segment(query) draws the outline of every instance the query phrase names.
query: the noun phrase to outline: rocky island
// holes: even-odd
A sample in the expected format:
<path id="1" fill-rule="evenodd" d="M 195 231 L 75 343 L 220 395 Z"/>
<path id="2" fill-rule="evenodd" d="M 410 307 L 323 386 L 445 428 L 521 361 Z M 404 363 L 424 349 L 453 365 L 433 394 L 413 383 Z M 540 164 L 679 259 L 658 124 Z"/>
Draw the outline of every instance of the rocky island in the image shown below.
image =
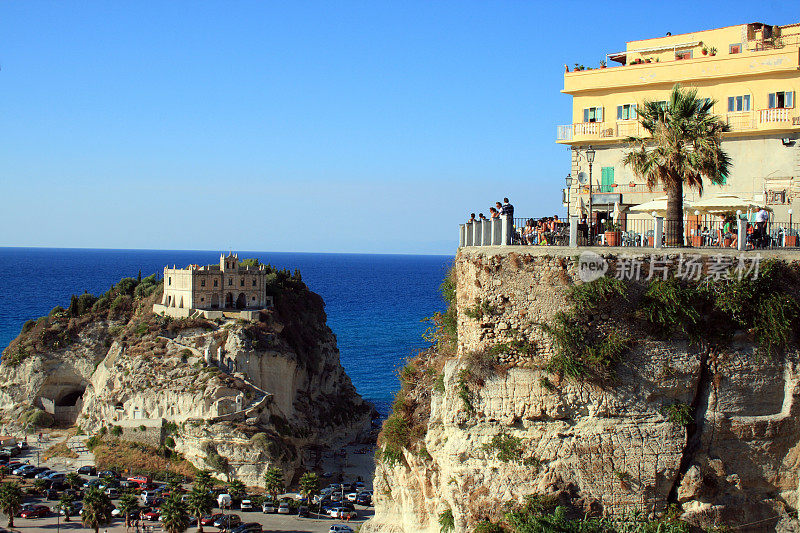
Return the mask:
<path id="1" fill-rule="evenodd" d="M 264 474 L 269 467 L 279 466 L 290 481 L 317 464 L 323 451 L 368 438 L 375 410 L 358 395 L 340 364 L 335 336 L 327 325 L 323 300 L 302 282 L 300 275 L 249 260 L 260 272 L 265 308 L 215 309 L 213 313 L 180 308 L 178 314 L 165 309 L 164 280 L 154 276 L 123 279 L 103 295 L 76 295 L 67 309 L 56 307 L 47 316 L 26 322 L 20 334 L 3 353 L 0 369 L 0 410 L 8 423 L 32 426 L 75 426 L 77 431 L 90 435 L 99 466 L 117 466 L 141 470 L 168 470 L 184 473 L 203 468 L 254 486 L 263 485 Z"/>

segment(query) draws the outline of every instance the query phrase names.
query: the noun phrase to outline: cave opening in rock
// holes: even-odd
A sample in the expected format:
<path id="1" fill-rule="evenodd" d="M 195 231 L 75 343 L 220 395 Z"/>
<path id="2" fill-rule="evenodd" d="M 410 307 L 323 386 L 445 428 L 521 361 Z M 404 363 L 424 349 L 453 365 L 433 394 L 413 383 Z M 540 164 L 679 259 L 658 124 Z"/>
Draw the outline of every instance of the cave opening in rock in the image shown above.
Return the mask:
<path id="1" fill-rule="evenodd" d="M 66 406 L 64 407 L 76 406 L 78 402 L 82 397 L 85 391 L 85 388 L 79 388 L 71 391 L 61 396 L 59 400 L 56 401 L 56 406 Z"/>

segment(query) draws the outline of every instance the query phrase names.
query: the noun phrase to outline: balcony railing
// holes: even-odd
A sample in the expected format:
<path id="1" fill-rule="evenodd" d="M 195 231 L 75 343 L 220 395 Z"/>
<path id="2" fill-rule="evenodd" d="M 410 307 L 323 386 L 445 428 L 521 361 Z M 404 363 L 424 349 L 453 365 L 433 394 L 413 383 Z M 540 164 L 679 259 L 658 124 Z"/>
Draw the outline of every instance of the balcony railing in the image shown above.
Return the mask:
<path id="1" fill-rule="evenodd" d="M 616 138 L 621 139 L 632 136 L 648 136 L 649 134 L 638 121 L 632 120 L 611 122 L 590 122 L 561 125 L 557 126 L 557 141 L 587 140 Z M 766 130 L 780 128 L 788 126 L 800 126 L 800 114 L 796 109 L 781 108 L 779 109 L 765 109 L 758 111 L 753 111 L 729 113 L 722 117 L 732 132 L 758 130 L 762 129 Z"/>
<path id="2" fill-rule="evenodd" d="M 794 109 L 779 108 L 777 109 L 764 109 L 760 111 L 760 123 L 791 123 L 796 114 Z"/>

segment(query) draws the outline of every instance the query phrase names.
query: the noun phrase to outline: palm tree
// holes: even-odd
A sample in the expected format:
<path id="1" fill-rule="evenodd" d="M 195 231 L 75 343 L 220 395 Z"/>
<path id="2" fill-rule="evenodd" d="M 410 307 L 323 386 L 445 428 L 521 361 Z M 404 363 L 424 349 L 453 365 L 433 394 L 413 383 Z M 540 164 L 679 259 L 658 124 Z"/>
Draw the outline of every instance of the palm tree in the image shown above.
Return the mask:
<path id="1" fill-rule="evenodd" d="M 213 480 L 209 471 L 207 470 L 202 470 L 195 476 L 194 486 L 203 488 L 207 490 L 211 488 L 213 484 Z"/>
<path id="2" fill-rule="evenodd" d="M 108 496 L 97 487 L 92 487 L 87 492 L 83 500 L 83 511 L 81 516 L 84 527 L 93 528 L 98 533 L 101 526 L 111 522 L 111 517 L 112 505 Z"/>
<path id="3" fill-rule="evenodd" d="M 83 480 L 78 474 L 74 472 L 69 472 L 66 476 L 64 480 L 66 485 L 67 485 L 75 491 L 83 485 Z"/>
<path id="4" fill-rule="evenodd" d="M 214 500 L 207 487 L 204 486 L 195 482 L 192 491 L 189 493 L 187 502 L 188 510 L 193 515 L 197 517 L 198 525 L 198 531 L 202 533 L 203 529 L 202 525 L 200 521 L 203 516 L 210 514 L 214 506 Z"/>
<path id="5" fill-rule="evenodd" d="M 189 517 L 186 507 L 177 494 L 172 494 L 164 503 L 161 508 L 162 527 L 166 533 L 183 533 L 187 529 L 189 522 Z"/>
<path id="6" fill-rule="evenodd" d="M 237 479 L 235 479 L 228 484 L 227 490 L 230 495 L 232 500 L 240 500 L 246 493 L 246 488 L 243 482 Z"/>
<path id="7" fill-rule="evenodd" d="M 317 474 L 312 472 L 307 472 L 302 475 L 299 481 L 300 492 L 306 499 L 310 505 L 312 496 L 319 492 L 319 480 Z"/>
<path id="8" fill-rule="evenodd" d="M 0 466 L 0 481 L 2 481 L 6 476 L 10 474 L 11 470 L 6 466 Z"/>
<path id="9" fill-rule="evenodd" d="M 121 496 L 119 501 L 118 508 L 125 518 L 125 524 L 126 528 L 130 527 L 130 515 L 139 509 L 139 503 L 137 497 L 129 492 Z"/>
<path id="10" fill-rule="evenodd" d="M 722 133 L 728 131 L 728 125 L 710 112 L 715 101 L 697 98 L 697 91 L 693 89 L 683 90 L 676 84 L 673 88 L 666 106 L 657 101 L 645 101 L 639 115 L 639 122 L 652 137 L 630 137 L 631 150 L 624 156 L 623 163 L 631 168 L 636 176 L 645 179 L 650 190 L 660 184 L 667 190 L 666 241 L 668 246 L 681 246 L 683 242 L 683 191 L 684 185 L 703 193 L 703 177 L 715 184 L 722 184 L 731 167 L 731 160 L 721 147 Z"/>
<path id="11" fill-rule="evenodd" d="M 0 484 L 0 510 L 8 516 L 8 529 L 14 529 L 14 517 L 19 511 L 22 505 L 22 492 L 18 482 L 7 482 Z"/>
<path id="12" fill-rule="evenodd" d="M 56 507 L 58 511 L 63 511 L 65 518 L 65 522 L 69 522 L 73 508 L 74 496 L 68 492 L 63 492 Z"/>
<path id="13" fill-rule="evenodd" d="M 273 497 L 273 501 L 277 501 L 278 494 L 284 490 L 283 472 L 278 468 L 274 467 L 269 469 L 265 474 L 265 490 Z"/>

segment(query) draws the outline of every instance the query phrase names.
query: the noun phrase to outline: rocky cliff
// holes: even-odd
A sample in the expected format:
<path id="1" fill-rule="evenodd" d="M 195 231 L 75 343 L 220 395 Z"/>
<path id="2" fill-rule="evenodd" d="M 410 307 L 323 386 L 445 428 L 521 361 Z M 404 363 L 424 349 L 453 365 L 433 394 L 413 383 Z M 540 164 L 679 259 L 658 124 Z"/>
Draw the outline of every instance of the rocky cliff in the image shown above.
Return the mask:
<path id="1" fill-rule="evenodd" d="M 86 294 L 74 299 L 69 309 L 55 308 L 48 317 L 26 323 L 20 336 L 5 350 L 0 367 L 0 408 L 9 420 L 39 424 L 75 424 L 87 433 L 140 440 L 169 455 L 181 454 L 196 466 L 231 475 L 251 485 L 262 485 L 265 469 L 278 465 L 286 472 L 287 481 L 305 469 L 313 469 L 319 451 L 366 438 L 374 411 L 356 392 L 340 364 L 334 333 L 327 327 L 323 301 L 295 276 L 278 273 L 273 289 L 275 307 L 262 312 L 257 320 L 243 320 L 231 317 L 214 320 L 199 318 L 173 319 L 152 313 L 152 305 L 160 299 L 161 285 L 153 278 L 123 280 L 100 298 Z"/>
<path id="2" fill-rule="evenodd" d="M 578 257 L 530 247 L 512 250 L 461 248 L 443 289 L 451 310 L 436 317 L 436 347 L 412 360 L 401 373 L 402 388 L 379 438 L 375 483 L 376 514 L 362 532 L 512 531 L 540 531 L 531 525 L 590 518 L 612 524 L 634 515 L 676 528 L 732 526 L 749 531 L 797 530 L 798 480 L 800 371 L 795 337 L 798 324 L 798 265 L 776 261 L 761 262 L 760 276 L 737 271 L 735 258 L 728 258 L 732 280 L 719 275 L 718 259 L 700 255 L 698 279 L 674 279 L 686 265 L 683 257 L 604 257 L 608 275 L 590 283 L 580 282 Z M 630 261 L 640 267 L 641 279 L 614 279 L 615 272 L 633 278 Z M 671 263 L 664 282 L 665 260 Z"/>

